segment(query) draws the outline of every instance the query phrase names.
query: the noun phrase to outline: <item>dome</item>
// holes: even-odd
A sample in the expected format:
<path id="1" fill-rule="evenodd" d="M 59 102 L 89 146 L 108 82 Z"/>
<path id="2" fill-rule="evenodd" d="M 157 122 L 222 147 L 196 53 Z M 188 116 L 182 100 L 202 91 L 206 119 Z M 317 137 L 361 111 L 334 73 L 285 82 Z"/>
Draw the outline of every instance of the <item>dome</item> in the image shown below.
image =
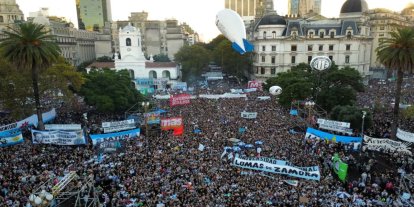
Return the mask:
<path id="1" fill-rule="evenodd" d="M 38 16 L 33 19 L 33 23 L 42 25 L 47 26 L 51 25 L 50 24 L 50 22 L 48 18 L 44 16 Z"/>
<path id="2" fill-rule="evenodd" d="M 342 14 L 345 13 L 360 13 L 364 12 L 368 10 L 368 5 L 365 0 L 347 0 L 342 6 L 340 13 Z"/>
<path id="3" fill-rule="evenodd" d="M 414 2 L 413 4 L 412 2 L 408 4 L 401 12 L 402 15 L 414 15 Z"/>
<path id="4" fill-rule="evenodd" d="M 262 18 L 258 24 L 258 26 L 263 25 L 286 25 L 286 20 L 282 17 L 276 14 L 270 14 L 272 15 L 267 15 Z"/>

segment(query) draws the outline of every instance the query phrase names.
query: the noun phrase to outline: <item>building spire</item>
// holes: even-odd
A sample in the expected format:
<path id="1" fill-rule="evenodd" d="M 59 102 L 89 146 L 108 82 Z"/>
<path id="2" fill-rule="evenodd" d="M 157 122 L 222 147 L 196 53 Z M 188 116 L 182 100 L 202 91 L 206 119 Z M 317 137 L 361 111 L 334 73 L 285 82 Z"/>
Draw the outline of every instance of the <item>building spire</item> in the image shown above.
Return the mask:
<path id="1" fill-rule="evenodd" d="M 276 11 L 274 9 L 274 4 L 273 0 L 265 0 L 264 14 L 266 15 L 267 14 L 276 13 Z"/>

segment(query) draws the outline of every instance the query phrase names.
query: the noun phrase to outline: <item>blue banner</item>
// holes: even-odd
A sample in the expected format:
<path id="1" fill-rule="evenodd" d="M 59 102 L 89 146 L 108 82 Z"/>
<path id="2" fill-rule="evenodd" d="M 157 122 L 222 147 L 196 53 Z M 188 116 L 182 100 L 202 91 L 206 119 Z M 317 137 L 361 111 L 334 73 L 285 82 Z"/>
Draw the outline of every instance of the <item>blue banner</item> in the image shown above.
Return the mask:
<path id="1" fill-rule="evenodd" d="M 299 115 L 298 114 L 298 111 L 295 109 L 291 109 L 290 111 L 290 115 L 295 116 Z"/>
<path id="2" fill-rule="evenodd" d="M 160 124 L 160 116 L 161 112 L 159 111 L 155 111 L 153 112 L 145 113 L 144 116 L 147 123 L 148 124 Z"/>
<path id="3" fill-rule="evenodd" d="M 13 129 L 1 132 L 0 133 L 0 147 L 5 147 L 14 145 L 25 142 L 22 136 L 22 133 L 20 129 Z"/>
<path id="4" fill-rule="evenodd" d="M 112 141 L 128 139 L 138 137 L 140 136 L 140 129 L 138 128 L 136 129 L 125 131 L 114 133 L 100 134 L 90 135 L 93 145 L 106 141 Z"/>
<path id="5" fill-rule="evenodd" d="M 239 133 L 244 133 L 246 130 L 246 128 L 244 127 L 240 127 L 239 129 Z"/>
<path id="6" fill-rule="evenodd" d="M 343 136 L 332 134 L 322 131 L 312 128 L 307 128 L 305 139 L 313 139 L 317 138 L 329 140 L 331 141 L 345 143 L 345 144 L 358 142 L 362 142 L 362 138 L 360 137 Z"/>

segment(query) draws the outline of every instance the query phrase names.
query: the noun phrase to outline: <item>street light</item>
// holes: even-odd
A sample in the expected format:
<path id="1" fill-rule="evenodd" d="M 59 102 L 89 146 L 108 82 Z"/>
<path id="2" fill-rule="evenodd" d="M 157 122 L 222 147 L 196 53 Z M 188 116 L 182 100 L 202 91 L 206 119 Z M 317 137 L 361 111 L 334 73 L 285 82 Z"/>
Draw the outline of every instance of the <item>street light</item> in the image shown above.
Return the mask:
<path id="1" fill-rule="evenodd" d="M 366 111 L 362 111 L 362 115 L 363 113 L 362 117 L 362 121 L 361 134 L 362 139 L 364 135 L 364 120 L 366 116 L 367 112 Z"/>
<path id="2" fill-rule="evenodd" d="M 142 102 L 142 106 L 144 109 L 145 115 L 148 111 L 148 110 L 150 103 L 148 102 Z M 145 136 L 148 137 L 148 121 L 146 118 L 145 123 L 146 132 Z"/>
<path id="3" fill-rule="evenodd" d="M 312 122 L 311 109 L 314 107 L 315 103 L 316 102 L 311 101 L 307 101 L 306 100 L 305 105 L 308 109 L 309 110 L 308 115 L 309 122 L 312 124 Z"/>

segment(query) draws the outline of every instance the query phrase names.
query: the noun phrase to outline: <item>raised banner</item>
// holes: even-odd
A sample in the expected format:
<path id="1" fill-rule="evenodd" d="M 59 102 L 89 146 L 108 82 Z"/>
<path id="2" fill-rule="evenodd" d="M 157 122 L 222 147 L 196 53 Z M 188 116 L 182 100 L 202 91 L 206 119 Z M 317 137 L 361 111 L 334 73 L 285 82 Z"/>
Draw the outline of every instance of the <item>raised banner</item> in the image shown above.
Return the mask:
<path id="1" fill-rule="evenodd" d="M 80 124 L 46 124 L 45 127 L 46 130 L 65 130 L 69 131 L 80 130 L 82 129 Z"/>
<path id="2" fill-rule="evenodd" d="M 241 112 L 241 117 L 247 119 L 256 119 L 257 117 L 257 112 Z"/>
<path id="3" fill-rule="evenodd" d="M 21 130 L 18 128 L 0 132 L 0 147 L 5 147 L 14 145 L 25 142 L 24 141 L 24 139 L 23 139 Z"/>
<path id="4" fill-rule="evenodd" d="M 190 104 L 191 96 L 192 95 L 186 94 L 179 94 L 177 95 L 171 95 L 170 100 L 170 105 L 171 107 L 181 105 L 185 105 Z"/>
<path id="5" fill-rule="evenodd" d="M 97 146 L 98 152 L 101 153 L 106 153 L 121 152 L 122 148 L 123 149 L 121 141 L 108 141 L 104 142 L 100 142 Z"/>
<path id="6" fill-rule="evenodd" d="M 243 89 L 230 89 L 230 92 L 236 94 L 238 94 L 243 93 Z"/>
<path id="7" fill-rule="evenodd" d="M 338 132 L 345 133 L 349 135 L 352 135 L 353 132 L 351 128 L 350 130 L 350 123 L 346 122 L 342 122 L 338 121 L 328 120 L 319 118 L 317 121 L 318 125 L 319 123 L 319 128 L 323 129 L 330 130 Z"/>
<path id="8" fill-rule="evenodd" d="M 126 125 L 135 124 L 135 123 L 134 119 L 130 119 L 126 120 L 113 122 L 102 122 L 102 127 L 104 128 L 113 127 Z"/>
<path id="9" fill-rule="evenodd" d="M 101 142 L 108 141 L 122 140 L 134 138 L 140 136 L 140 129 L 138 128 L 136 129 L 114 133 L 102 134 L 94 134 L 96 135 L 91 134 L 90 137 L 92 141 L 93 145 L 95 145 Z"/>
<path id="10" fill-rule="evenodd" d="M 161 119 L 161 129 L 164 130 L 176 129 L 181 127 L 183 126 L 183 122 L 182 117 L 175 117 L 171 118 Z"/>
<path id="11" fill-rule="evenodd" d="M 404 141 L 410 142 L 414 142 L 414 133 L 407 132 L 402 130 L 398 128 L 397 131 L 396 137 Z"/>
<path id="12" fill-rule="evenodd" d="M 35 144 L 43 144 L 64 145 L 79 145 L 86 144 L 85 136 L 84 135 L 82 131 L 83 130 L 73 131 L 67 131 L 59 130 L 47 131 L 31 130 L 32 136 L 32 143 Z"/>
<path id="13" fill-rule="evenodd" d="M 332 134 L 325 132 L 312 128 L 307 128 L 305 139 L 316 139 L 316 138 L 329 140 L 332 141 L 339 142 L 347 144 L 349 143 L 362 142 L 362 138 L 361 137 L 343 136 Z"/>
<path id="14" fill-rule="evenodd" d="M 286 175 L 310 180 L 320 180 L 320 174 L 319 170 L 311 171 L 306 171 L 293 166 L 284 165 L 280 165 L 276 163 L 268 162 L 262 160 L 250 159 L 245 159 L 238 156 L 237 155 L 233 161 L 232 166 L 248 169 L 261 171 L 273 173 Z"/>
<path id="15" fill-rule="evenodd" d="M 364 144 L 363 149 L 365 149 L 382 152 L 385 153 L 392 153 L 397 152 L 401 154 L 413 155 L 412 154 L 412 153 L 409 147 L 412 144 L 407 142 L 405 143 L 388 139 L 373 138 L 368 136 L 364 135 Z"/>
<path id="16" fill-rule="evenodd" d="M 122 131 L 130 129 L 132 129 L 136 128 L 135 124 L 135 120 L 133 119 L 130 119 L 121 121 L 113 122 L 103 122 L 102 125 L 104 132 L 105 133 L 109 133 L 113 132 Z"/>
<path id="17" fill-rule="evenodd" d="M 4 126 L 0 126 L 0 132 L 3 131 L 15 128 L 19 128 L 27 126 L 37 126 L 38 122 L 38 119 L 36 114 L 33 115 L 15 123 L 9 124 Z M 56 117 L 56 111 L 53 107 L 53 109 L 49 111 L 42 114 L 42 118 L 44 123 L 50 122 L 52 120 Z"/>
<path id="18" fill-rule="evenodd" d="M 157 111 L 153 112 L 145 113 L 144 116 L 145 120 L 147 124 L 159 124 L 160 122 L 160 115 L 161 113 Z"/>
<path id="19" fill-rule="evenodd" d="M 259 91 L 262 91 L 262 82 L 260 81 L 254 80 L 252 81 L 248 81 L 248 83 L 247 88 L 252 89 L 250 88 L 255 88 Z"/>

